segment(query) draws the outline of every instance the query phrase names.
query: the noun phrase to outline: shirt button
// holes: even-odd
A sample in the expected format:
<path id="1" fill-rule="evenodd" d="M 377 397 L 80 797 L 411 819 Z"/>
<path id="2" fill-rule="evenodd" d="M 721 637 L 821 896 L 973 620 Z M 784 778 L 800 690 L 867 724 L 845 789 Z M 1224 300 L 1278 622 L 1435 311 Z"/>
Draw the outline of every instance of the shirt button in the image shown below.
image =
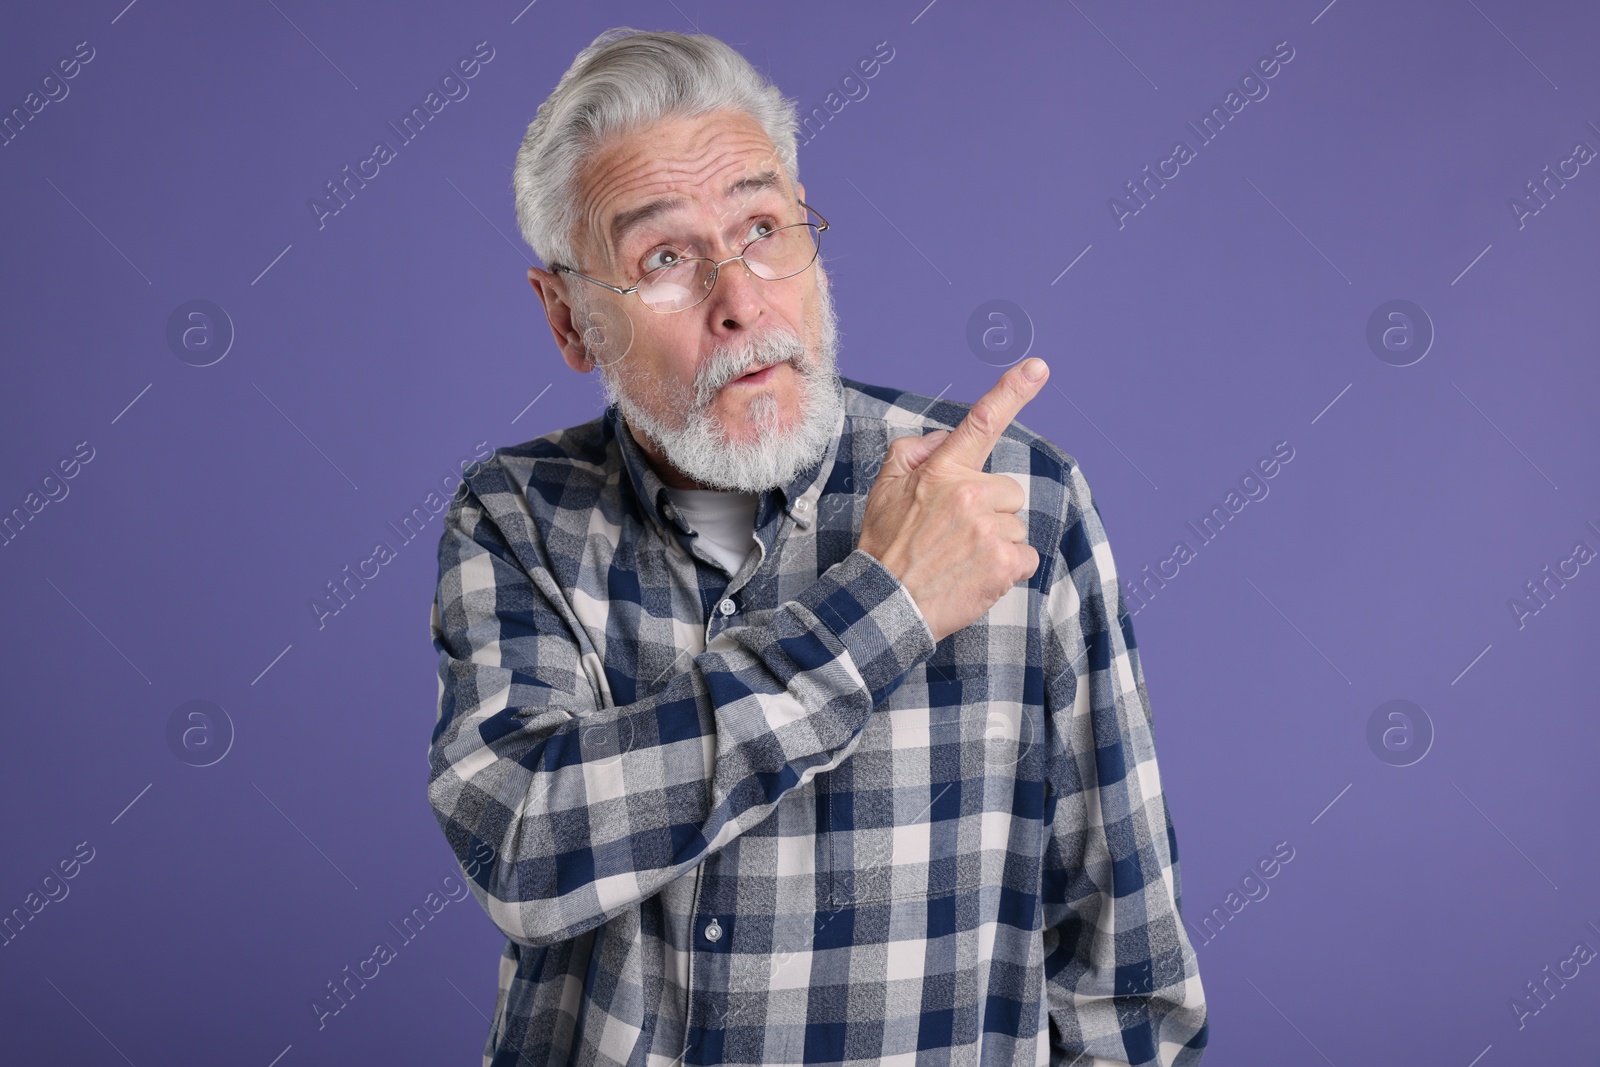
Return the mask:
<path id="1" fill-rule="evenodd" d="M 714 943 L 720 940 L 723 931 L 717 919 L 713 918 L 704 930 L 704 935 L 707 940 Z"/>
<path id="2" fill-rule="evenodd" d="M 810 509 L 810 500 L 802 499 L 796 503 L 796 510 L 802 514 L 808 513 Z"/>
<path id="3" fill-rule="evenodd" d="M 733 614 L 738 609 L 733 599 L 728 598 L 722 600 L 719 606 L 719 610 L 723 616 L 728 616 Z"/>

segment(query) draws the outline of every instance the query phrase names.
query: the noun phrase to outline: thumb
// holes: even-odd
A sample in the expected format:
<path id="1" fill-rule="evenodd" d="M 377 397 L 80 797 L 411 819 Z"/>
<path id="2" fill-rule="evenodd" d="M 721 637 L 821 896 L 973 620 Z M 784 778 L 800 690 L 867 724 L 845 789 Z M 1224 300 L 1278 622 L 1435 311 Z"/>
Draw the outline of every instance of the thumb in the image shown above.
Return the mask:
<path id="1" fill-rule="evenodd" d="M 887 459 L 883 467 L 882 474 L 892 477 L 902 477 L 910 473 L 923 463 L 949 435 L 950 431 L 941 429 L 920 437 L 902 436 L 890 442 Z"/>

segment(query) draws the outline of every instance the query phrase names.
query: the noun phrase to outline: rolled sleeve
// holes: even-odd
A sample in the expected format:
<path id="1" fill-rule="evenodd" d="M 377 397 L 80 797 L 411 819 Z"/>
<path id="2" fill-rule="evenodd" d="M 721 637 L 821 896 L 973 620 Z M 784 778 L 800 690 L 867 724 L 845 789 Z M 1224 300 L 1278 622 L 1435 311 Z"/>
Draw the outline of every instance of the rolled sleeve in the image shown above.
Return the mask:
<path id="1" fill-rule="evenodd" d="M 936 643 L 921 611 L 901 581 L 870 553 L 857 548 L 795 601 L 827 626 L 843 650 L 847 650 L 872 696 L 874 705 L 883 702 L 914 665 L 933 651 Z"/>

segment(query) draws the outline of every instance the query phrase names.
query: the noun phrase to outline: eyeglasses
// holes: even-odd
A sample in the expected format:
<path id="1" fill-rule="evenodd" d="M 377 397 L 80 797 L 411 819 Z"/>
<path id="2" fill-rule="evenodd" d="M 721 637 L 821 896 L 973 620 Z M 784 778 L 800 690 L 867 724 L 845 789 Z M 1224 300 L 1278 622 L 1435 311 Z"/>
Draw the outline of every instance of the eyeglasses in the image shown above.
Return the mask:
<path id="1" fill-rule="evenodd" d="M 646 307 L 654 312 L 665 314 L 686 310 L 704 302 L 714 287 L 722 265 L 741 260 L 751 275 L 764 281 L 774 281 L 792 277 L 804 271 L 815 261 L 820 249 L 820 233 L 829 228 L 828 222 L 803 201 L 797 202 L 821 220 L 820 225 L 808 222 L 780 226 L 746 243 L 741 254 L 719 261 L 701 257 L 677 258 L 647 272 L 630 288 L 618 287 L 591 277 L 559 263 L 551 264 L 551 272 L 568 273 L 622 295 L 637 294 Z M 676 257 L 677 253 L 668 250 L 664 253 Z"/>

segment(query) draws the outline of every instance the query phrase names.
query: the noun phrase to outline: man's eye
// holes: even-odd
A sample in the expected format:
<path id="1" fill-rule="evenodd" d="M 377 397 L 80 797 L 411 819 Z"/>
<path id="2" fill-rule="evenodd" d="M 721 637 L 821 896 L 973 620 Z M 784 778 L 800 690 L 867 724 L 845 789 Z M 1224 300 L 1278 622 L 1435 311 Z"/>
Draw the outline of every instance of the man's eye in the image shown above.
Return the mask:
<path id="1" fill-rule="evenodd" d="M 683 257 L 677 250 L 665 247 L 651 252 L 641 263 L 642 270 L 646 272 L 676 263 Z"/>
<path id="2" fill-rule="evenodd" d="M 776 224 L 774 220 L 767 218 L 755 220 L 747 234 L 745 240 L 746 244 L 757 239 L 768 235 L 776 229 Z"/>

